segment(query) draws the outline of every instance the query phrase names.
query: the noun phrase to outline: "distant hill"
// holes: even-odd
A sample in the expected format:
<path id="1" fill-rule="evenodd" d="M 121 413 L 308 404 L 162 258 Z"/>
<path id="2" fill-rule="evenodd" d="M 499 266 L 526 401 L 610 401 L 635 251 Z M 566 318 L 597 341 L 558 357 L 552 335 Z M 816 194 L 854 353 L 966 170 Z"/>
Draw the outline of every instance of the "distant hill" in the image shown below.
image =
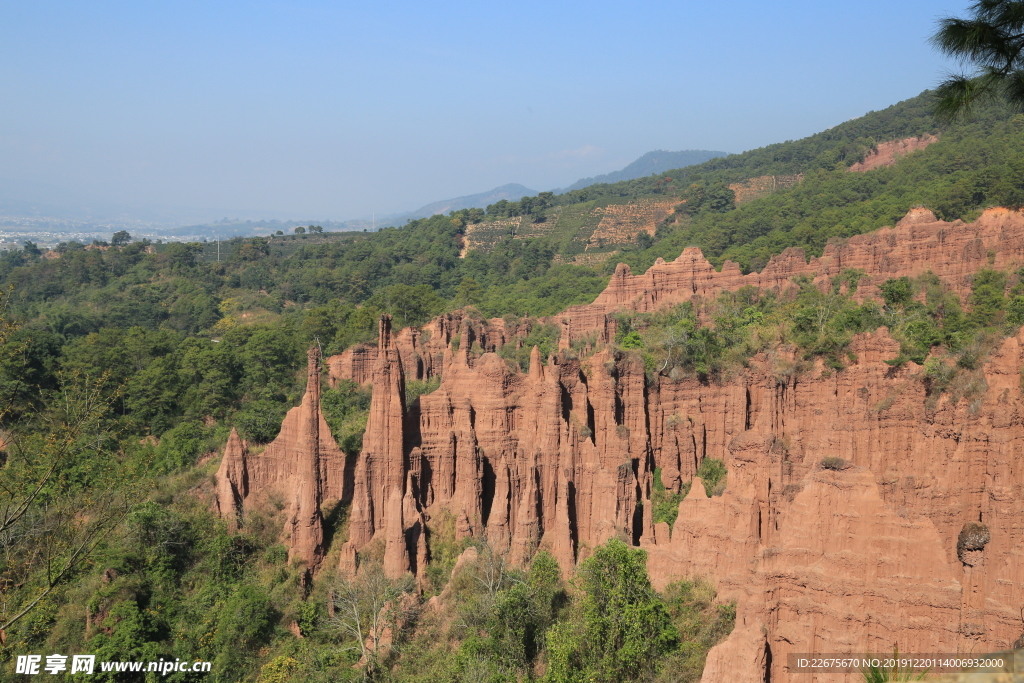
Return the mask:
<path id="1" fill-rule="evenodd" d="M 599 183 L 612 183 L 644 177 L 656 173 L 701 163 L 728 154 L 720 151 L 698 150 L 669 151 L 657 150 L 645 154 L 619 171 L 580 180 L 566 188 L 555 190 L 557 194 Z M 538 192 L 517 183 L 510 183 L 486 192 L 433 202 L 410 212 L 381 218 L 379 223 L 399 225 L 407 221 L 474 207 L 483 208 L 500 200 L 517 201 L 524 197 L 537 195 Z"/>
<path id="2" fill-rule="evenodd" d="M 719 157 L 725 156 L 729 153 L 720 151 L 698 150 L 667 151 L 661 150 L 655 150 L 647 153 L 621 170 L 589 178 L 579 180 L 568 187 L 557 192 L 564 192 L 579 189 L 598 183 L 612 183 L 634 179 L 650 175 L 697 164 Z"/>
<path id="3" fill-rule="evenodd" d="M 426 205 L 414 211 L 386 218 L 398 224 L 409 219 L 426 218 L 436 214 L 446 214 L 452 211 L 471 208 L 483 208 L 500 200 L 518 201 L 525 196 L 535 196 L 538 192 L 516 183 L 510 183 L 485 192 L 434 202 Z"/>

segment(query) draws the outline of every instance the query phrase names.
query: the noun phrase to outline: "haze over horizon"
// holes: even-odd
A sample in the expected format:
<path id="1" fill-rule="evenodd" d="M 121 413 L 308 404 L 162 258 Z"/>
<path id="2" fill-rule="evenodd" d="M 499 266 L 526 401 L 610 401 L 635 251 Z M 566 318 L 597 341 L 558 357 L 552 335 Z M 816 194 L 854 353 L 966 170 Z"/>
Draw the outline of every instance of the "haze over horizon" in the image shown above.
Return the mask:
<path id="1" fill-rule="evenodd" d="M 0 31 L 0 198 L 58 202 L 87 212 L 103 205 L 167 216 L 344 219 L 409 211 L 432 201 L 480 192 L 511 182 L 545 191 L 619 169 L 650 150 L 721 149 L 736 152 L 805 136 L 920 93 L 953 67 L 926 44 L 938 17 L 963 13 L 968 2 L 888 4 L 875 0 L 850 6 L 803 2 L 708 4 L 661 3 L 479 6 L 470 3 L 339 6 L 329 2 L 99 3 L 4 3 Z"/>

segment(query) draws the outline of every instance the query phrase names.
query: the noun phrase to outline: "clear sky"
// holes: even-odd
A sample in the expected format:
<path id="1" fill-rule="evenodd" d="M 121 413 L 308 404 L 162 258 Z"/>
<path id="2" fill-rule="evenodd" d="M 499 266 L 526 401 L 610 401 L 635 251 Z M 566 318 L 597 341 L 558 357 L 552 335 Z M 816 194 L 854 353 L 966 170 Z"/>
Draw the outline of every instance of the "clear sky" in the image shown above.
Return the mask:
<path id="1" fill-rule="evenodd" d="M 542 191 L 620 168 L 649 150 L 714 149 L 736 152 L 807 135 L 920 93 L 951 68 L 926 42 L 940 16 L 965 14 L 966 0 L 938 0 L 656 2 L 358 2 L 268 1 L 70 2 L 0 0 L 0 187 L 135 207 L 196 207 L 224 216 L 341 219 L 411 210 L 427 202 L 486 190 L 513 181 Z"/>

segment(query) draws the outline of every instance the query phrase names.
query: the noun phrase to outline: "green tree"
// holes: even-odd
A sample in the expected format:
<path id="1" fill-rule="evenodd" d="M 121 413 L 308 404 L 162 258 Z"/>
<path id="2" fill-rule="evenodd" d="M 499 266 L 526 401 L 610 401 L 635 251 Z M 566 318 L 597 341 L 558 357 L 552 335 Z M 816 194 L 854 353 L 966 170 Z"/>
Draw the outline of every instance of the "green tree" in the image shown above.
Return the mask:
<path id="1" fill-rule="evenodd" d="M 113 233 L 111 240 L 111 246 L 118 247 L 127 245 L 132 240 L 130 235 L 127 231 L 121 230 Z"/>
<path id="2" fill-rule="evenodd" d="M 184 422 L 164 433 L 157 448 L 157 457 L 154 463 L 156 470 L 163 472 L 174 472 L 194 465 L 198 458 L 203 452 L 206 446 L 206 435 L 200 422 Z"/>
<path id="3" fill-rule="evenodd" d="M 197 261 L 197 257 L 202 251 L 202 246 L 198 243 L 174 243 L 169 245 L 166 254 L 169 262 L 174 270 L 190 268 L 194 267 Z"/>
<path id="4" fill-rule="evenodd" d="M 98 397 L 101 392 L 95 383 L 64 386 L 61 399 L 66 402 L 40 434 L 11 433 L 3 454 L 6 463 L 0 476 L 0 580 L 4 582 L 3 601 L 0 605 L 0 632 L 6 632 L 88 563 L 92 554 L 128 513 L 140 495 L 128 466 L 122 466 L 117 455 L 96 444 L 111 443 L 112 437 L 104 428 L 103 414 L 109 406 Z"/>
<path id="5" fill-rule="evenodd" d="M 631 548 L 621 541 L 613 540 L 596 549 L 593 555 L 582 563 L 576 579 L 584 594 L 573 615 L 555 624 L 547 634 L 549 665 L 546 679 L 552 683 L 640 681 L 652 679 L 660 658 L 678 647 L 678 635 L 663 602 L 651 586 L 646 569 L 647 552 Z"/>
<path id="6" fill-rule="evenodd" d="M 936 88 L 936 114 L 941 118 L 949 120 L 968 115 L 975 104 L 982 100 L 1002 97 L 1015 109 L 1024 109 L 1024 26 L 1024 2 L 1017 0 L 978 0 L 969 7 L 972 14 L 969 18 L 946 17 L 940 21 L 938 30 L 931 38 L 932 44 L 944 54 L 976 68 L 973 74 L 953 74 Z"/>
<path id="7" fill-rule="evenodd" d="M 232 256 L 242 261 L 257 261 L 269 255 L 269 241 L 265 238 L 256 237 L 245 241 L 238 245 Z"/>
<path id="8" fill-rule="evenodd" d="M 219 617 L 213 645 L 219 652 L 215 660 L 215 665 L 219 664 L 222 670 L 243 664 L 247 656 L 256 651 L 258 646 L 267 642 L 273 633 L 274 625 L 280 616 L 262 587 L 244 584 L 239 586 L 219 611 Z"/>
<path id="9" fill-rule="evenodd" d="M 968 317 L 969 322 L 982 326 L 989 326 L 998 323 L 1006 303 L 1004 294 L 1006 281 L 1005 274 L 997 271 L 989 270 L 981 270 L 974 275 L 970 299 L 971 311 Z"/>
<path id="10" fill-rule="evenodd" d="M 459 284 L 456 289 L 456 295 L 454 305 L 458 307 L 468 306 L 477 304 L 482 300 L 483 296 L 482 289 L 477 281 L 471 277 L 465 277 Z"/>
<path id="11" fill-rule="evenodd" d="M 367 304 L 393 315 L 396 329 L 410 325 L 422 324 L 434 316 L 440 314 L 445 307 L 445 303 L 430 286 L 425 284 L 415 285 L 395 284 L 383 288 L 366 302 Z"/>
<path id="12" fill-rule="evenodd" d="M 486 628 L 489 638 L 487 646 L 491 658 L 509 669 L 527 671 L 543 648 L 545 635 L 567 599 L 557 562 L 547 551 L 541 550 L 535 556 L 531 563 L 528 573 L 522 581 L 513 577 L 511 587 L 497 592 Z M 485 554 L 484 569 L 496 567 L 496 556 L 488 549 Z M 480 577 L 494 577 L 496 572 L 482 571 Z M 510 580 L 507 574 L 503 577 L 506 583 Z M 493 579 L 489 585 L 498 585 Z"/>
<path id="13" fill-rule="evenodd" d="M 0 424 L 4 424 L 4 441 L 0 448 L 0 573 L 0 633 L 5 633 L 85 565 L 94 551 L 130 511 L 140 493 L 130 470 L 111 446 L 117 442 L 107 418 L 115 398 L 105 389 L 106 377 L 91 381 L 76 375 L 62 378 L 56 391 L 48 392 L 39 403 L 47 409 L 35 416 L 33 422 L 14 413 L 6 375 L 23 355 L 25 344 L 15 340 L 16 325 L 7 318 L 7 294 L 0 291 L 0 387 L 5 387 L 0 399 Z"/>
<path id="14" fill-rule="evenodd" d="M 886 304 L 890 306 L 903 306 L 907 304 L 912 300 L 913 292 L 912 284 L 909 278 L 905 276 L 898 278 L 890 279 L 884 282 L 880 287 L 883 298 Z"/>

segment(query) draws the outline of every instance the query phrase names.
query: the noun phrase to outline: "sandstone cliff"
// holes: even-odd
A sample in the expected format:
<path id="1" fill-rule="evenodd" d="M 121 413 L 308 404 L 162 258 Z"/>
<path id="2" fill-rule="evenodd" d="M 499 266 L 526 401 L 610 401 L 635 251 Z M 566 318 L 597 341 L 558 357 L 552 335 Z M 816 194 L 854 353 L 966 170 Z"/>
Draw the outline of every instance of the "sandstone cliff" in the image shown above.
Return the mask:
<path id="1" fill-rule="evenodd" d="M 251 455 L 233 430 L 217 475 L 217 505 L 220 513 L 233 524 L 255 505 L 266 505 L 275 496 L 284 502 L 286 521 L 281 540 L 289 547 L 289 559 L 302 561 L 311 570 L 321 562 L 325 550 L 323 534 L 322 506 L 325 501 L 346 501 L 352 497 L 350 477 L 346 477 L 345 454 L 338 448 L 320 411 L 320 357 L 317 348 L 308 351 L 307 386 L 301 404 L 288 412 L 278 435 L 261 453 Z"/>
<path id="2" fill-rule="evenodd" d="M 772 258 L 762 271 L 743 274 L 738 264 L 727 260 L 718 272 L 696 247 L 687 248 L 671 263 L 660 259 L 645 273 L 635 276 L 625 264 L 619 265 L 605 290 L 592 304 L 571 307 L 556 318 L 563 327 L 562 348 L 568 348 L 571 342 L 593 336 L 602 342 L 610 341 L 614 327 L 607 314 L 620 310 L 651 311 L 696 297 L 710 298 L 723 291 L 733 291 L 748 286 L 779 292 L 792 287 L 792 277 L 806 275 L 822 286 L 847 269 L 858 269 L 866 274 L 858 286 L 857 299 L 879 296 L 877 286 L 889 278 L 933 272 L 962 297 L 969 293 L 971 275 L 981 268 L 1012 269 L 1024 264 L 1024 222 L 1020 214 L 1004 209 L 989 209 L 974 223 L 938 221 L 929 209 L 912 209 L 895 227 L 831 242 L 826 246 L 821 257 L 807 259 L 802 248 L 790 248 Z"/>
<path id="3" fill-rule="evenodd" d="M 378 344 L 331 359 L 332 376 L 372 382 L 374 394 L 362 453 L 350 456 L 351 488 L 347 488 L 344 460 L 319 417 L 319 436 L 311 436 L 316 406 L 306 401 L 290 412 L 279 438 L 260 455 L 250 457 L 234 438 L 221 466 L 220 510 L 230 516 L 262 491 L 296 485 L 317 450 L 324 498 L 351 498 L 351 526 L 341 559 L 343 569 L 357 570 L 358 553 L 375 540 L 383 544 L 387 573 L 420 572 L 429 555 L 426 524 L 443 510 L 458 518 L 458 533 L 475 535 L 522 565 L 539 546 L 551 549 L 566 573 L 599 544 L 615 536 L 646 548 L 655 585 L 696 574 L 713 580 L 723 598 L 738 600 L 737 627 L 709 656 L 704 681 L 852 680 L 856 677 L 787 674 L 788 653 L 889 651 L 895 641 L 902 652 L 991 651 L 1007 648 L 1021 633 L 1020 609 L 1024 603 L 1024 409 L 1019 372 L 1024 362 L 1024 333 L 1005 340 L 984 365 L 984 392 L 972 402 L 930 397 L 922 373 L 912 362 L 895 369 L 884 363 L 900 350 L 884 329 L 854 338 L 855 362 L 841 372 L 792 372 L 793 354 L 781 346 L 716 384 L 694 378 L 649 380 L 639 359 L 606 347 L 615 334 L 611 313 L 624 309 L 644 311 L 749 285 L 782 291 L 800 274 L 822 283 L 851 267 L 866 272 L 856 296 L 877 297 L 877 285 L 889 278 L 933 271 L 963 297 L 969 290 L 969 276 L 984 266 L 1010 270 L 1024 264 L 1024 217 L 1005 210 L 989 210 L 974 224 L 940 222 L 919 208 L 894 227 L 829 245 L 822 257 L 807 261 L 799 250 L 787 250 L 759 273 L 743 275 L 733 263 L 717 272 L 694 248 L 635 277 L 622 265 L 596 302 L 560 314 L 563 351 L 545 360 L 534 348 L 527 373 L 514 372 L 493 351 L 519 337 L 501 321 L 480 321 L 453 314 L 396 335 L 382 319 Z M 722 495 L 708 498 L 697 481 L 672 526 L 652 523 L 650 500 L 656 468 L 670 490 L 693 478 L 704 458 L 721 458 L 728 468 L 728 485 Z M 404 377 L 441 376 L 440 387 L 405 408 Z M 315 535 L 291 533 L 294 552 L 313 564 L 319 556 Z M 965 546 L 962 532 L 974 523 L 988 529 L 987 541 Z M 590 338 L 593 351 L 576 358 L 569 345 Z M 821 467 L 825 457 L 844 458 L 848 468 Z M 302 494 L 293 504 L 305 516 Z"/>
<path id="4" fill-rule="evenodd" d="M 773 194 L 779 191 L 789 189 L 799 184 L 803 180 L 804 174 L 794 175 L 772 175 L 755 177 L 741 182 L 730 184 L 729 189 L 733 191 L 735 203 L 738 205 Z"/>
<path id="5" fill-rule="evenodd" d="M 913 137 L 879 143 L 876 147 L 867 154 L 863 160 L 852 165 L 848 170 L 852 172 L 863 172 L 886 166 L 894 165 L 902 157 L 908 154 L 922 149 L 938 141 L 938 137 L 934 135 L 925 135 L 918 137 Z"/>

